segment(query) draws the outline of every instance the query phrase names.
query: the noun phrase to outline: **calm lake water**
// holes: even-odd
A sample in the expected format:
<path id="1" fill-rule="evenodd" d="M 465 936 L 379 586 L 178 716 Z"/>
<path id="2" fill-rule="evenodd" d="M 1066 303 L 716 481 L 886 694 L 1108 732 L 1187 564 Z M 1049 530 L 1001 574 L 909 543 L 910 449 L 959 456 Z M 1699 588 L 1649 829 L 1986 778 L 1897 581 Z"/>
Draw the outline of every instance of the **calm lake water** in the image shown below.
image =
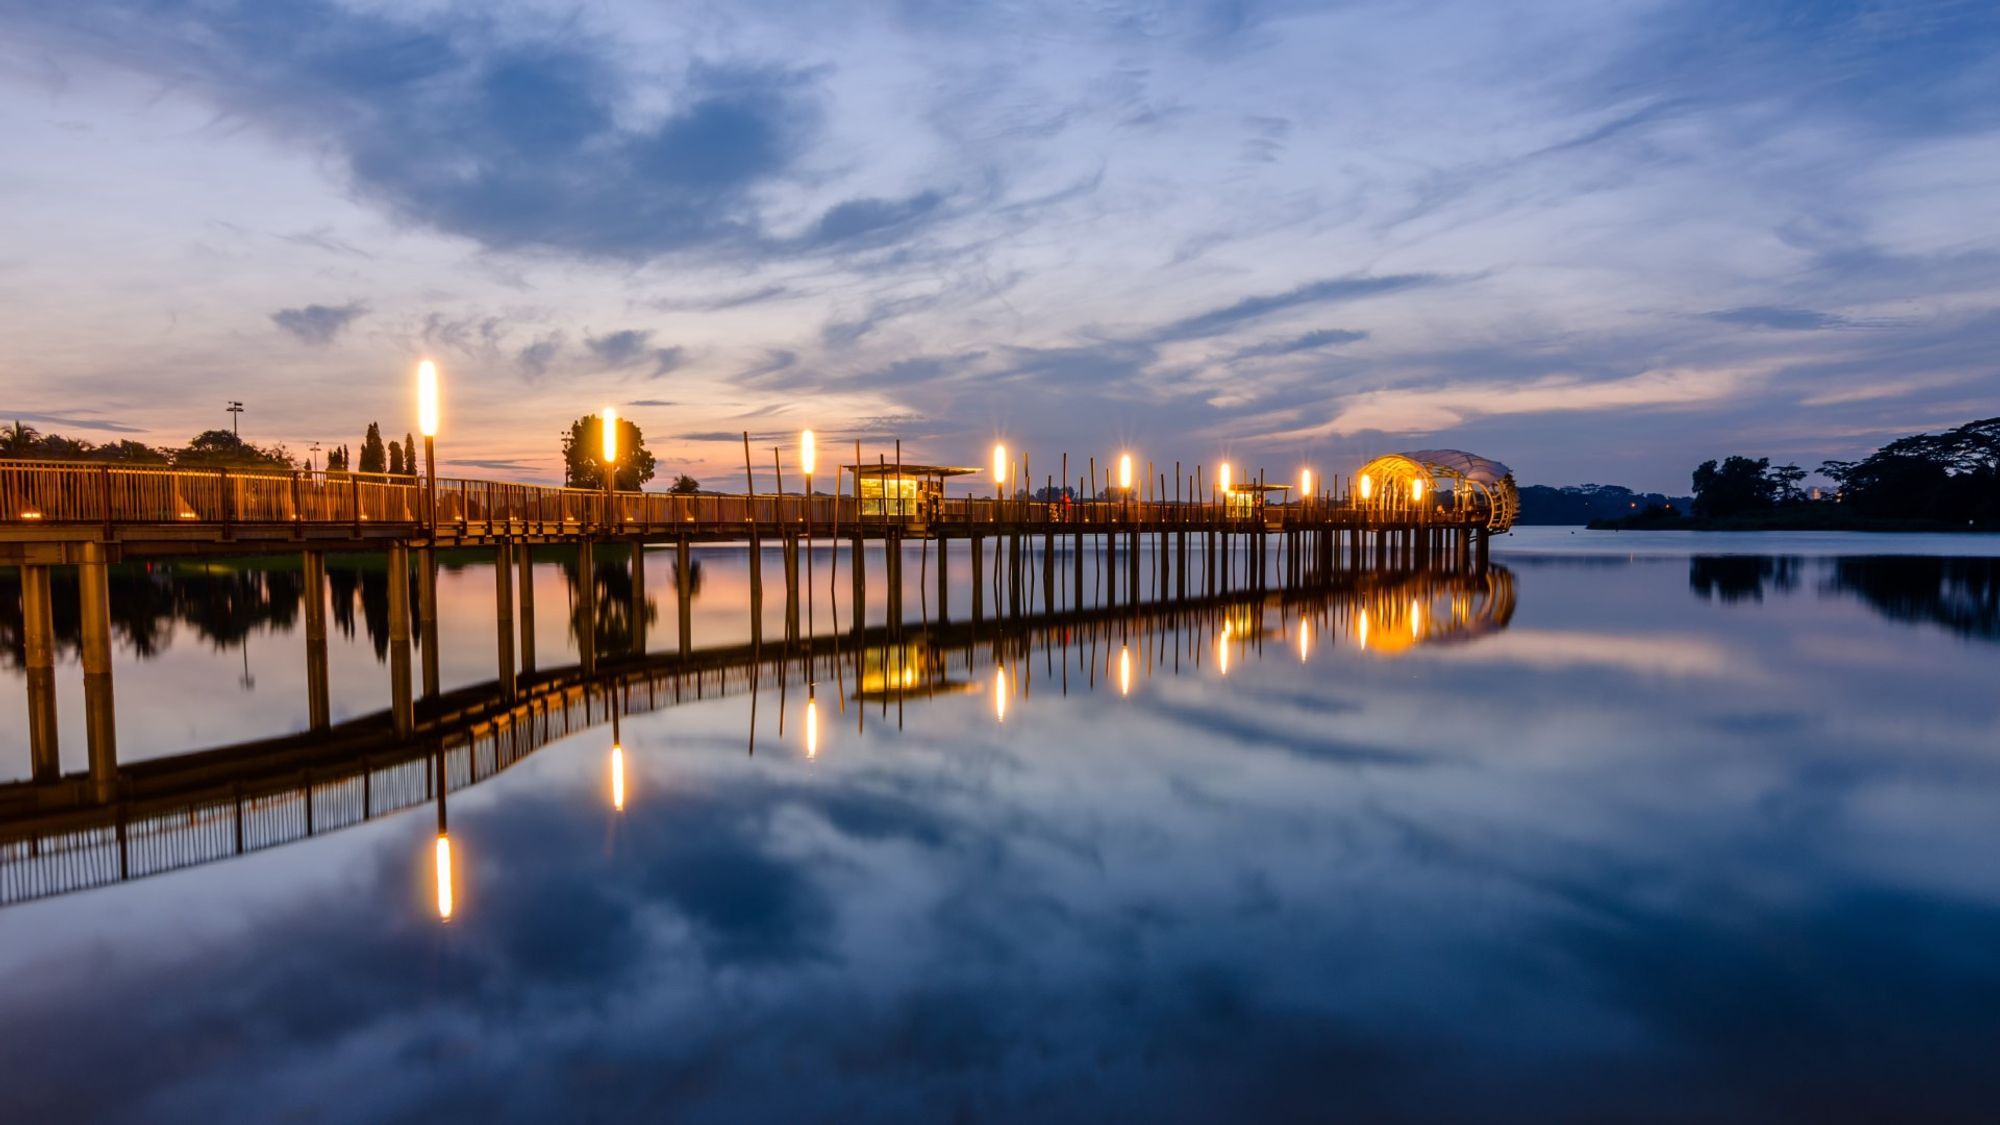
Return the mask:
<path id="1" fill-rule="evenodd" d="M 888 665 L 817 668 L 815 752 L 807 755 L 802 680 L 623 718 L 624 808 L 612 807 L 608 728 L 573 734 L 449 799 L 456 904 L 448 924 L 437 917 L 432 818 L 425 808 L 168 875 L 0 907 L 0 1121 L 1105 1120 L 1994 1121 L 2000 1073 L 2000 544 L 1989 538 L 1591 533 L 1525 528 L 1500 542 L 1483 582 L 1388 582 L 1367 597 L 1326 595 L 1036 634 L 1033 644 L 937 653 L 923 691 L 896 692 Z M 162 567 L 117 578 L 119 754 L 128 762 L 304 729 L 305 662 L 296 574 Z M 385 707 L 386 609 L 379 572 L 335 572 L 331 686 L 335 722 Z M 474 562 L 440 576 L 440 682 L 447 691 L 494 678 L 493 574 Z M 695 550 L 694 646 L 748 641 L 746 567 L 740 550 Z M 538 662 L 574 663 L 575 568 L 550 560 L 536 568 Z M 647 555 L 645 645 L 670 654 L 678 646 L 673 553 Z M 0 777 L 29 775 L 18 651 L 5 659 Z M 816 553 L 813 616 L 819 633 L 850 622 L 848 573 Z M 75 653 L 59 671 L 64 769 L 86 768 Z M 906 563 L 907 616 L 935 613 L 928 558 Z M 775 551 L 766 567 L 765 639 L 783 635 Z M 952 617 L 969 616 L 970 569 L 953 554 Z M 18 645 L 19 609 L 5 577 L 0 630 Z M 599 625 L 629 639 L 630 614 Z"/>

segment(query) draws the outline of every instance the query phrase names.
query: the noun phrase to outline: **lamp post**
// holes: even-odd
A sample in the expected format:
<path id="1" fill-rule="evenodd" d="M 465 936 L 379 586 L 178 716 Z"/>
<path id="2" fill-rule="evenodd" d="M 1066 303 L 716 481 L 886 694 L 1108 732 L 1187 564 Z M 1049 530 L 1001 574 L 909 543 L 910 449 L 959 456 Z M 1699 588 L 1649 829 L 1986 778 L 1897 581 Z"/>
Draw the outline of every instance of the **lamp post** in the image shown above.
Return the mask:
<path id="1" fill-rule="evenodd" d="M 1219 468 L 1218 481 L 1223 507 L 1223 517 L 1226 521 L 1229 516 L 1229 495 L 1232 483 L 1232 468 L 1229 462 L 1223 461 Z"/>
<path id="2" fill-rule="evenodd" d="M 601 413 L 601 449 L 604 466 L 604 488 L 607 525 L 614 523 L 613 496 L 615 489 L 615 474 L 618 454 L 617 415 L 615 408 L 607 405 Z"/>
<path id="3" fill-rule="evenodd" d="M 1122 453 L 1119 458 L 1118 467 L 1118 475 L 1119 487 L 1125 502 L 1125 514 L 1129 523 L 1131 514 L 1132 492 L 1132 456 L 1128 453 Z"/>
<path id="4" fill-rule="evenodd" d="M 1313 498 L 1312 488 L 1313 476 L 1311 469 L 1307 468 L 1301 470 L 1300 483 L 1300 492 L 1302 513 L 1310 508 Z"/>
<path id="5" fill-rule="evenodd" d="M 995 485 L 996 505 L 994 519 L 997 520 L 999 512 L 999 503 L 1003 497 L 1003 484 L 1006 474 L 1006 446 L 1002 443 L 996 443 L 993 448 L 992 472 Z"/>
<path id="6" fill-rule="evenodd" d="M 813 487 L 812 482 L 816 461 L 816 442 L 814 432 L 807 428 L 801 432 L 799 456 L 805 482 L 804 536 L 805 542 L 807 605 L 808 609 L 807 636 L 811 638 L 815 626 L 812 595 L 813 572 L 812 559 L 812 527 Z"/>
<path id="7" fill-rule="evenodd" d="M 436 365 L 431 359 L 423 359 L 418 366 L 418 399 L 419 429 L 424 441 L 426 493 L 426 514 L 431 536 L 435 540 L 436 526 L 436 489 L 434 440 L 439 424 L 439 392 Z"/>

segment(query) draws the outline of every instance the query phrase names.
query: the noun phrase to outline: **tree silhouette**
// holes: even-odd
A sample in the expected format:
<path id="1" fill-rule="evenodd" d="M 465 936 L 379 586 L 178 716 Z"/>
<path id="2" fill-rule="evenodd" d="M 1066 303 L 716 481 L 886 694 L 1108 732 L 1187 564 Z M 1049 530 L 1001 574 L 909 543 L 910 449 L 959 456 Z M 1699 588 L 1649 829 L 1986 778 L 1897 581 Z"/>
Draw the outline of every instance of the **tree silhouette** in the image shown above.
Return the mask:
<path id="1" fill-rule="evenodd" d="M 596 414 L 575 420 L 563 442 L 566 485 L 579 488 L 603 488 L 604 480 L 601 452 L 603 432 L 601 418 Z M 642 430 L 629 419 L 619 417 L 617 426 L 618 450 L 616 487 L 621 490 L 635 490 L 655 475 L 656 457 L 645 447 Z"/>
<path id="2" fill-rule="evenodd" d="M 367 428 L 363 445 L 360 452 L 358 470 L 364 473 L 383 473 L 387 471 L 387 455 L 378 424 L 372 421 Z"/>

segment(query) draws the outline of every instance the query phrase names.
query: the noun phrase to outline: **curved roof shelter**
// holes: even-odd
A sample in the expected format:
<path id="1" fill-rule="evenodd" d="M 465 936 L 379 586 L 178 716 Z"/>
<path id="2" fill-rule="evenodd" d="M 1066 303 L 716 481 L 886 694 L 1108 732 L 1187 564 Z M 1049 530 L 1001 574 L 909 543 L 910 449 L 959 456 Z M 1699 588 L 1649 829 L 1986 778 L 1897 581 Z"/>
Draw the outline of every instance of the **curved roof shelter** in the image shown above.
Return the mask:
<path id="1" fill-rule="evenodd" d="M 1365 464 L 1357 474 L 1355 496 L 1361 504 L 1382 507 L 1407 508 L 1426 501 L 1438 504 L 1448 493 L 1452 505 L 1481 514 L 1486 528 L 1498 532 L 1510 528 L 1519 511 L 1519 494 L 1511 470 L 1503 463 L 1461 450 L 1429 449 L 1382 455 Z"/>

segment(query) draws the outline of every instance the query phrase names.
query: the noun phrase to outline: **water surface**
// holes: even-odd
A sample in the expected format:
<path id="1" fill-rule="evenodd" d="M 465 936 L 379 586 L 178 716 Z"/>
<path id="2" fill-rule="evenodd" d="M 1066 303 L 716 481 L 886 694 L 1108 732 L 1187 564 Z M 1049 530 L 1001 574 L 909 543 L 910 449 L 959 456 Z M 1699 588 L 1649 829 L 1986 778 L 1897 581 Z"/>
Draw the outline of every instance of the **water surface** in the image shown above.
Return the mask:
<path id="1" fill-rule="evenodd" d="M 611 803 L 608 730 L 586 730 L 451 798 L 456 902 L 448 924 L 436 916 L 431 817 L 423 809 L 206 867 L 0 909 L 0 1117 L 9 1120 L 1144 1120 L 1287 1119 L 1564 1121 L 1987 1120 L 2000 1100 L 2000 866 L 2000 562 L 1976 553 L 1887 556 L 1898 536 L 1851 550 L 1669 550 L 1568 549 L 1537 528 L 1504 542 L 1507 613 L 1451 628 L 1453 596 L 1314 599 L 1057 633 L 955 653 L 936 690 L 899 694 L 830 666 L 816 673 L 817 738 L 808 757 L 801 685 L 692 702 L 623 720 L 624 808 Z M 302 727 L 296 629 L 280 610 L 221 640 L 177 615 L 169 639 L 144 659 L 126 647 L 118 671 L 122 741 L 159 754 Z M 491 678 L 491 573 L 472 565 L 444 577 L 446 686 Z M 697 645 L 745 639 L 740 555 L 704 553 Z M 379 708 L 382 678 L 362 612 L 333 674 L 342 714 Z M 543 664 L 572 661 L 565 573 L 551 563 L 537 582 Z M 676 647 L 671 560 L 649 558 L 650 646 Z"/>

